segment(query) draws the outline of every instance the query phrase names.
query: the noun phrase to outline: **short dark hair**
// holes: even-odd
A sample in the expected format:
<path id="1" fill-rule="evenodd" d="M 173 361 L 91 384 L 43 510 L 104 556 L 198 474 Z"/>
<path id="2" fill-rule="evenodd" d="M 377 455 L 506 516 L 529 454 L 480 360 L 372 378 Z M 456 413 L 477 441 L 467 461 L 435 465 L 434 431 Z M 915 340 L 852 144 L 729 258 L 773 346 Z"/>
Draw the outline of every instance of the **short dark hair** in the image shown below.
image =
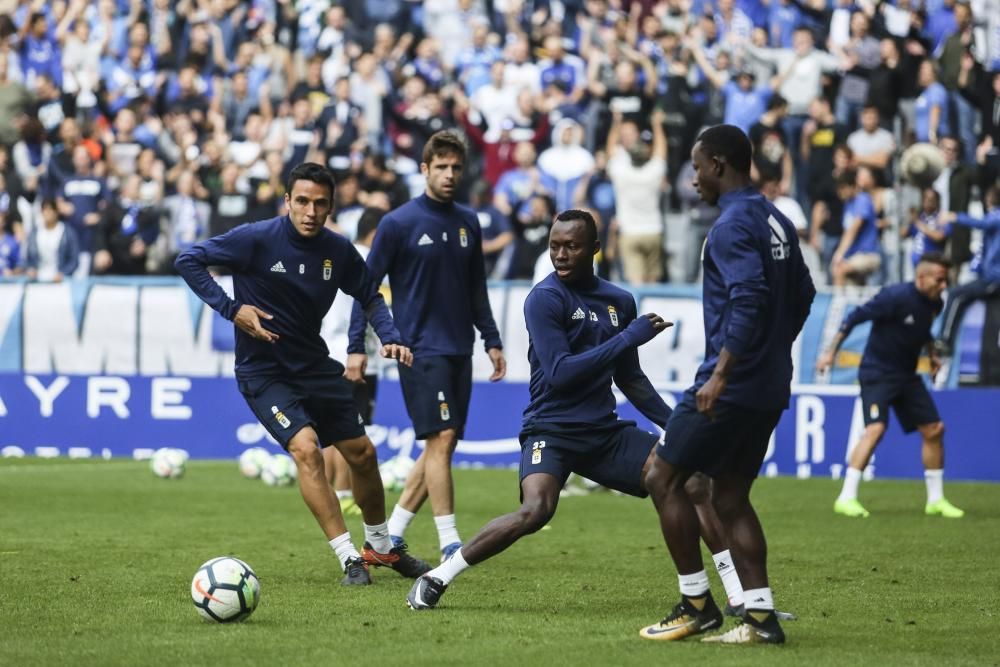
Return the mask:
<path id="1" fill-rule="evenodd" d="M 712 157 L 720 158 L 739 172 L 746 175 L 750 174 L 752 155 L 752 146 L 748 137 L 741 129 L 735 126 L 722 124 L 713 126 L 705 130 L 699 135 L 697 140 L 706 154 Z"/>
<path id="2" fill-rule="evenodd" d="M 432 135 L 425 144 L 422 154 L 422 162 L 429 165 L 435 157 L 447 155 L 458 155 L 464 163 L 466 156 L 466 144 L 460 135 L 455 130 L 442 130 Z"/>
<path id="3" fill-rule="evenodd" d="M 947 259 L 941 252 L 927 252 L 920 256 L 917 263 L 928 263 L 937 265 L 949 270 L 953 267 L 952 262 Z"/>
<path id="4" fill-rule="evenodd" d="M 769 111 L 789 106 L 788 103 L 784 97 L 777 93 L 774 93 L 770 98 L 767 104 L 766 109 Z"/>
<path id="5" fill-rule="evenodd" d="M 555 217 L 555 221 L 560 222 L 566 222 L 579 221 L 583 222 L 592 243 L 596 243 L 599 239 L 596 221 L 593 216 L 589 211 L 578 209 L 568 209 L 558 213 Z"/>
<path id="6" fill-rule="evenodd" d="M 46 197 L 41 200 L 40 205 L 41 209 L 49 208 L 58 211 L 58 208 L 56 199 L 51 197 Z"/>
<path id="7" fill-rule="evenodd" d="M 836 186 L 838 187 L 846 186 L 855 187 L 857 184 L 857 175 L 856 170 L 849 168 L 843 171 L 836 179 Z"/>
<path id="8" fill-rule="evenodd" d="M 371 232 L 375 231 L 379 223 L 386 213 L 383 209 L 375 207 L 366 207 L 359 219 L 357 227 L 356 238 L 360 240 L 366 238 Z"/>
<path id="9" fill-rule="evenodd" d="M 289 174 L 286 186 L 286 192 L 291 195 L 295 183 L 300 180 L 310 181 L 327 187 L 329 191 L 331 202 L 333 201 L 335 195 L 336 187 L 335 179 L 329 171 L 323 166 L 319 164 L 310 162 L 305 162 L 294 167 Z"/>

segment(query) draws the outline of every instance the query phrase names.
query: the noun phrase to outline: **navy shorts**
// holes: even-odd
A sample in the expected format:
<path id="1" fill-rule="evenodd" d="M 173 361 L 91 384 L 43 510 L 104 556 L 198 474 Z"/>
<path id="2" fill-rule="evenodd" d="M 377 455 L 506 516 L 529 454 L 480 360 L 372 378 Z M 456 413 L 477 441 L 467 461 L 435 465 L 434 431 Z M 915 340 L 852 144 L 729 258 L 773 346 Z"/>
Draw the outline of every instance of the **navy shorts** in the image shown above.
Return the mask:
<path id="1" fill-rule="evenodd" d="M 889 408 L 894 410 L 904 432 L 911 433 L 920 426 L 941 421 L 935 404 L 926 386 L 920 377 L 915 376 L 902 381 L 874 382 L 861 382 L 861 393 L 865 426 L 875 423 L 888 424 Z"/>
<path id="2" fill-rule="evenodd" d="M 259 421 L 278 442 L 286 449 L 291 438 L 304 427 L 311 426 L 316 430 L 321 448 L 339 442 L 365 436 L 364 422 L 355 402 L 355 384 L 343 377 L 342 372 L 323 372 L 299 374 L 291 378 L 257 378 L 238 381 L 239 388 L 249 406 Z"/>
<path id="3" fill-rule="evenodd" d="M 547 473 L 557 478 L 562 487 L 572 471 L 608 488 L 639 497 L 645 497 L 649 494 L 643 489 L 642 470 L 659 437 L 636 427 L 634 422 L 620 421 L 615 424 L 602 427 L 583 424 L 557 424 L 535 425 L 520 434 L 521 446 L 520 481 L 534 473 Z"/>
<path id="4" fill-rule="evenodd" d="M 353 393 L 356 408 L 362 416 L 363 421 L 365 425 L 371 425 L 375 406 L 375 400 L 377 391 L 378 379 L 378 375 L 364 375 L 365 383 L 355 383 Z"/>
<path id="5" fill-rule="evenodd" d="M 712 477 L 732 473 L 755 479 L 766 454 L 770 437 L 780 418 L 781 410 L 760 411 L 721 402 L 715 403 L 713 419 L 698 411 L 694 391 L 688 390 L 668 421 L 663 443 L 657 449 L 658 455 L 673 466 L 700 472 Z"/>
<path id="6" fill-rule="evenodd" d="M 454 429 L 460 438 L 464 437 L 464 430 L 467 417 L 472 386 L 472 361 L 470 356 L 427 356 L 414 359 L 412 367 L 398 366 L 400 382 L 408 414 L 413 424 L 416 437 L 421 440 L 447 429 Z"/>

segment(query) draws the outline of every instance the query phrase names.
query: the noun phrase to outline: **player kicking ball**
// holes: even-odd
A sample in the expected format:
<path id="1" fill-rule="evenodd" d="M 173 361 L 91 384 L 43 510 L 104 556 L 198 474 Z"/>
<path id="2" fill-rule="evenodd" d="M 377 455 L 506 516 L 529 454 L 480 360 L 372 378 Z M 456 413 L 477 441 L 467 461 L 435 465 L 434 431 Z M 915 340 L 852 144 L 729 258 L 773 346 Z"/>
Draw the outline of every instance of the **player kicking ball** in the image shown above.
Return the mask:
<path id="1" fill-rule="evenodd" d="M 344 377 L 345 367 L 331 358 L 320 333 L 321 322 L 339 289 L 355 298 L 382 341 L 381 356 L 412 364 L 411 350 L 399 344 L 400 336 L 363 259 L 347 239 L 323 227 L 333 207 L 335 181 L 323 166 L 304 162 L 290 172 L 285 200 L 289 215 L 238 226 L 227 233 L 195 245 L 176 259 L 176 270 L 200 298 L 236 326 L 235 373 L 239 389 L 258 420 L 296 461 L 301 495 L 341 563 L 344 585 L 370 585 L 368 565 L 387 566 L 408 577 L 417 577 L 430 567 L 407 552 L 405 545 L 393 546 L 386 523 L 384 494 L 374 447 L 366 434 L 362 418 L 354 402 L 354 384 Z M 350 468 L 357 503 L 362 509 L 365 537 L 362 556 L 354 546 L 326 474 L 321 449 L 331 445 L 341 452 Z M 230 298 L 209 274 L 209 266 L 226 266 L 232 270 L 235 300 Z"/>
<path id="2" fill-rule="evenodd" d="M 593 258 L 600 248 L 594 218 L 584 210 L 568 210 L 556 216 L 550 233 L 549 252 L 555 271 L 532 289 L 525 302 L 525 318 L 529 334 L 530 402 L 524 413 L 521 441 L 520 483 L 522 502 L 518 510 L 493 520 L 441 565 L 418 579 L 406 598 L 411 609 L 420 610 L 435 608 L 450 583 L 464 570 L 505 550 L 519 539 L 540 529 L 553 517 L 563 485 L 573 471 L 607 487 L 641 498 L 647 495 L 643 482 L 658 437 L 636 427 L 634 422 L 619 420 L 615 412 L 616 401 L 611 389 L 612 381 L 645 416 L 662 427 L 671 412 L 639 366 L 637 348 L 672 325 L 655 314 L 637 316 L 633 295 L 594 275 Z M 735 607 L 740 605 L 742 590 L 721 536 L 721 528 L 708 499 L 709 480 L 700 477 L 688 487 L 704 519 L 701 530 L 719 565 L 719 571 Z"/>
<path id="3" fill-rule="evenodd" d="M 833 366 L 836 352 L 854 327 L 867 320 L 873 323 L 860 365 L 859 374 L 865 429 L 860 439 L 851 452 L 842 490 L 834 505 L 835 513 L 850 517 L 868 517 L 869 513 L 858 501 L 858 488 L 863 472 L 885 432 L 891 406 L 906 434 L 918 429 L 923 439 L 922 454 L 927 492 L 926 514 L 960 519 L 965 512 L 949 502 L 943 495 L 943 474 L 944 460 L 943 441 L 944 427 L 929 391 L 917 373 L 917 366 L 921 350 L 926 349 L 930 357 L 932 378 L 939 371 L 941 363 L 933 344 L 931 326 L 943 307 L 941 297 L 948 284 L 948 275 L 951 264 L 938 253 L 927 253 L 920 258 L 915 269 L 915 281 L 886 287 L 868 302 L 852 311 L 844 320 L 830 347 L 817 361 L 817 369 L 824 373 Z"/>

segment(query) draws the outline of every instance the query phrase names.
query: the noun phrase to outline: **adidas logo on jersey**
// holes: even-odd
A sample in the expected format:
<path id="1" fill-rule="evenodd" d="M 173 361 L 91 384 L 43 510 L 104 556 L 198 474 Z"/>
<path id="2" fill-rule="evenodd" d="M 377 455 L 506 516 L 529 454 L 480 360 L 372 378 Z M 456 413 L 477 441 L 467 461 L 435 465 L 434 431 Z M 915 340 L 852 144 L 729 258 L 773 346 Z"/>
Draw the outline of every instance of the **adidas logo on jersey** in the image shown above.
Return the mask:
<path id="1" fill-rule="evenodd" d="M 904 320 L 904 324 L 908 325 L 912 325 L 915 324 L 915 319 L 913 315 L 914 314 L 908 314 L 906 318 Z"/>
<path id="2" fill-rule="evenodd" d="M 284 268 L 283 264 L 280 260 L 272 266 L 270 270 L 272 272 L 282 273 L 286 273 L 286 269 Z"/>
<path id="3" fill-rule="evenodd" d="M 586 318 L 584 311 L 579 307 L 572 316 L 572 320 L 582 320 Z"/>
<path id="4" fill-rule="evenodd" d="M 433 244 L 433 240 L 425 233 L 421 237 L 418 242 L 418 246 L 430 245 Z"/>

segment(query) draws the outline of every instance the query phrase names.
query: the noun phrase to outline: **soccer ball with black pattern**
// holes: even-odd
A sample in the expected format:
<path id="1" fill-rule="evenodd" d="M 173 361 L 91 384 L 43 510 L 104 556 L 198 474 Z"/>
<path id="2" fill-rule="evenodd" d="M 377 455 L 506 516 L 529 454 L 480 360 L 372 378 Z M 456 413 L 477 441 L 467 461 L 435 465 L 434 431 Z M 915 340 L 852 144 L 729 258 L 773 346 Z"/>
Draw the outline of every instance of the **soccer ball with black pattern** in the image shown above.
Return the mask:
<path id="1" fill-rule="evenodd" d="M 221 623 L 237 622 L 242 621 L 249 617 L 258 605 L 260 598 L 260 584 L 257 576 L 248 564 L 236 558 L 225 556 L 211 559 L 202 565 L 195 574 L 191 586 L 192 600 L 199 613 L 206 619 Z"/>

